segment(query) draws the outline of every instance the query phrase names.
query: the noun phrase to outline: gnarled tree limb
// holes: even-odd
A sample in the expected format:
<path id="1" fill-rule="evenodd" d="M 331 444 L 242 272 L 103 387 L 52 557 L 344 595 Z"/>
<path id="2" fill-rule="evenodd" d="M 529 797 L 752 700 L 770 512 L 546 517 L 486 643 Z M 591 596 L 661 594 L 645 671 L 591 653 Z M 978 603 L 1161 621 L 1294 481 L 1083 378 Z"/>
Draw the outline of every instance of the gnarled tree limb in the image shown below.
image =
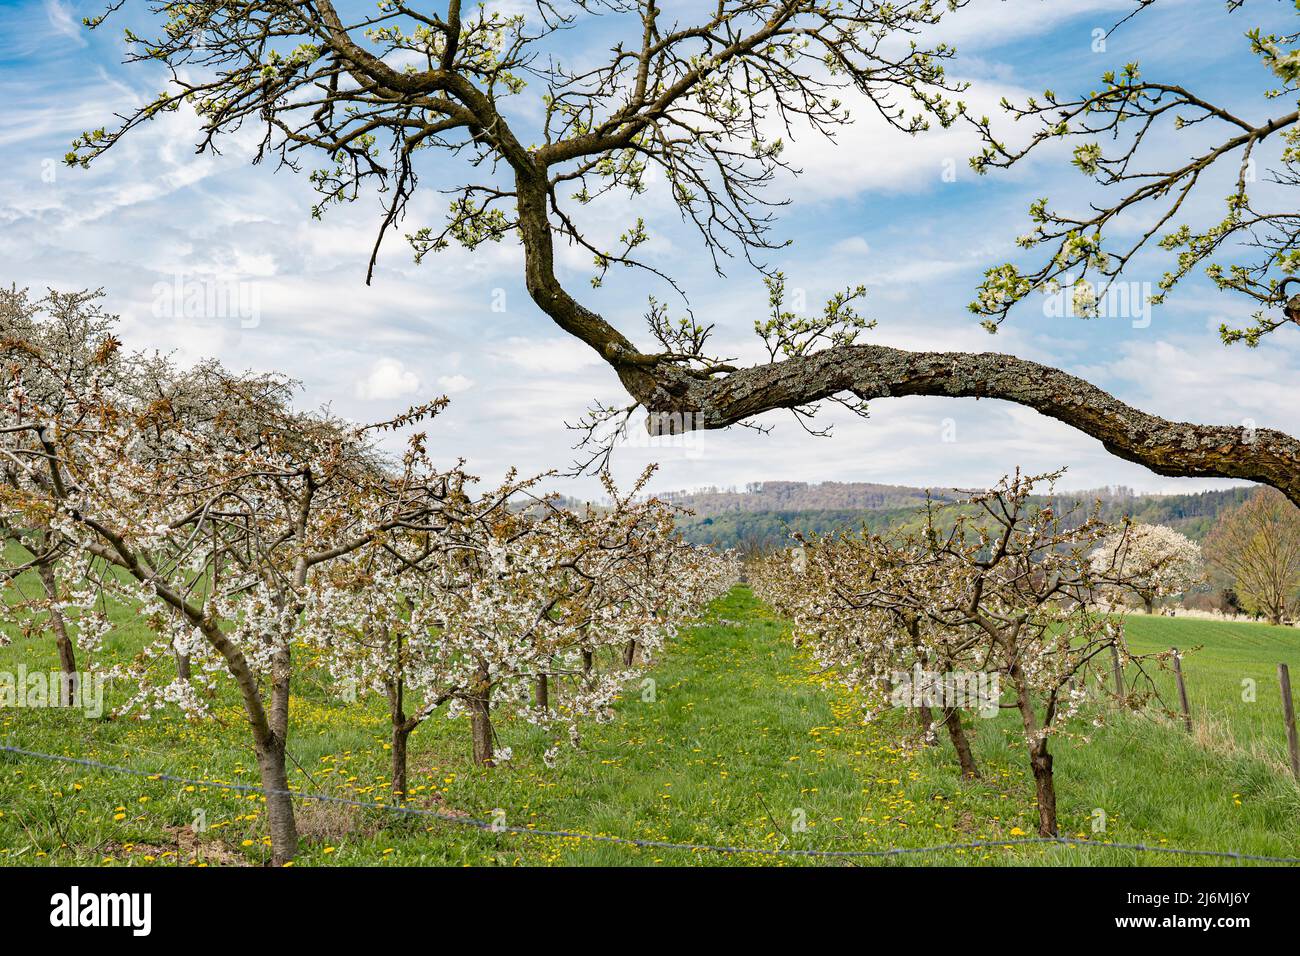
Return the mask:
<path id="1" fill-rule="evenodd" d="M 1102 442 L 1109 452 L 1165 476 L 1239 478 L 1271 484 L 1300 505 L 1300 441 L 1277 430 L 1175 422 L 1138 410 L 1089 382 L 1060 370 L 1002 353 L 914 352 L 878 345 L 852 345 L 740 370 L 713 380 L 696 379 L 679 368 L 618 366 L 623 383 L 650 412 L 684 413 L 667 419 L 690 428 L 722 428 L 774 409 L 800 407 L 847 391 L 862 400 L 915 395 L 998 399 L 1015 402 L 1070 425 Z"/>

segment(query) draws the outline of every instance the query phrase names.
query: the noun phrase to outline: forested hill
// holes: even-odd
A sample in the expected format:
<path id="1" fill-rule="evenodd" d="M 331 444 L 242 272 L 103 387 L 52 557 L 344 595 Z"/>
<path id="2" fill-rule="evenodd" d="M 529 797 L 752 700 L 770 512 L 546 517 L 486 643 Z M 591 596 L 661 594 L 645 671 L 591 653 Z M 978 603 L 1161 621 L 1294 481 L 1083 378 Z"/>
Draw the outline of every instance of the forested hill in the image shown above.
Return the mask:
<path id="1" fill-rule="evenodd" d="M 695 543 L 731 547 L 769 547 L 783 544 L 793 532 L 824 533 L 867 526 L 873 530 L 914 523 L 926 500 L 926 489 L 895 485 L 831 482 L 816 484 L 783 481 L 751 484 L 743 490 L 716 489 L 660 494 L 661 498 L 690 509 L 696 513 L 678 521 L 687 539 Z M 1101 501 L 1103 518 L 1114 521 L 1127 514 L 1138 522 L 1168 525 L 1198 541 L 1204 537 L 1221 513 L 1240 504 L 1252 491 L 1251 487 L 1180 495 L 1135 494 L 1123 487 L 1071 492 L 1058 496 L 1057 506 Z M 934 499 L 947 502 L 966 496 L 956 489 L 931 489 Z"/>
<path id="2" fill-rule="evenodd" d="M 920 506 L 926 502 L 926 489 L 906 486 L 856 482 L 825 482 L 817 484 L 787 481 L 772 481 L 747 485 L 743 490 L 708 488 L 691 492 L 671 492 L 657 494 L 661 499 L 688 507 L 701 517 L 740 512 L 818 511 L 876 511 Z M 946 500 L 963 497 L 963 492 L 955 489 L 930 489 L 931 495 L 937 499 Z"/>

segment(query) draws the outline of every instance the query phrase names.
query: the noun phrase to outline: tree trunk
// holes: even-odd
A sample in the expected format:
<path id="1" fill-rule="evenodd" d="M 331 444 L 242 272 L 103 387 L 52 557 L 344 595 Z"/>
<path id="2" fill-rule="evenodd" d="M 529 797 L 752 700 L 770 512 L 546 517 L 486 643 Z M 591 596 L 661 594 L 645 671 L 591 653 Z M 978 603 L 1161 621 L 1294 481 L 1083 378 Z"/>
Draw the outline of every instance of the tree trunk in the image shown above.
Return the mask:
<path id="1" fill-rule="evenodd" d="M 1047 700 L 1047 726 L 1040 732 L 1038 720 L 1030 690 L 1017 664 L 1011 666 L 1009 673 L 1017 692 L 1017 706 L 1022 718 L 1022 724 L 1026 738 L 1029 742 L 1027 746 L 1030 763 L 1035 782 L 1037 806 L 1039 814 L 1039 836 L 1054 837 L 1058 835 L 1057 809 L 1053 773 L 1053 758 L 1049 751 L 1047 733 L 1056 702 L 1054 698 Z"/>
<path id="2" fill-rule="evenodd" d="M 272 660 L 271 705 L 268 717 L 271 735 L 269 740 L 258 742 L 258 756 L 263 788 L 266 792 L 268 822 L 272 843 L 272 864 L 280 867 L 293 859 L 298 849 L 298 836 L 292 797 L 289 793 L 286 763 L 291 685 L 291 666 L 290 635 L 281 635 L 279 647 Z"/>
<path id="3" fill-rule="evenodd" d="M 267 816 L 272 846 L 272 865 L 283 866 L 295 857 L 298 847 L 298 838 L 293 804 L 288 785 L 285 744 L 282 740 L 274 739 L 264 744 L 257 745 L 257 753 L 262 787 L 265 792 Z"/>
<path id="4" fill-rule="evenodd" d="M 408 790 L 408 739 L 416 724 L 408 719 L 404 711 L 404 682 L 399 678 L 389 682 L 387 688 L 390 707 L 390 719 L 391 733 L 390 742 L 392 775 L 391 786 L 393 796 L 398 803 L 405 801 Z"/>
<path id="5" fill-rule="evenodd" d="M 626 643 L 623 654 L 624 665 L 629 667 L 633 665 L 636 658 L 637 648 L 637 644 L 635 640 L 631 640 Z"/>
<path id="6" fill-rule="evenodd" d="M 392 792 L 397 803 L 405 802 L 408 792 L 408 739 L 414 727 L 405 722 L 393 724 L 391 740 L 392 774 Z"/>
<path id="7" fill-rule="evenodd" d="M 841 345 L 712 377 L 700 376 L 668 356 L 659 360 L 639 352 L 634 343 L 604 318 L 576 301 L 556 276 L 547 174 L 531 153 L 510 136 L 503 148 L 514 171 L 517 217 L 524 253 L 525 285 L 532 299 L 560 328 L 584 342 L 613 367 L 626 391 L 647 410 L 647 429 L 653 434 L 666 433 L 664 428 L 718 429 L 754 418 L 766 411 L 808 405 L 848 391 L 862 401 L 918 395 L 1010 400 L 1057 419 L 1101 441 L 1109 452 L 1166 476 L 1243 478 L 1272 485 L 1300 505 L 1300 440 L 1275 430 L 1172 422 L 1138 410 L 1088 382 L 1060 370 L 1002 353 L 912 352 L 881 345 Z"/>
<path id="8" fill-rule="evenodd" d="M 1058 835 L 1057 809 L 1053 772 L 1053 758 L 1048 749 L 1048 739 L 1044 739 L 1030 748 L 1031 767 L 1035 781 L 1037 802 L 1039 814 L 1039 835 L 1045 837 L 1054 837 Z"/>
<path id="9" fill-rule="evenodd" d="M 979 773 L 972 751 L 961 720 L 961 711 L 956 708 L 946 710 L 943 722 L 947 729 L 953 746 L 958 758 L 963 777 L 970 779 L 979 779 Z"/>
<path id="10" fill-rule="evenodd" d="M 544 673 L 537 676 L 535 683 L 535 704 L 537 708 L 544 711 L 549 709 L 549 697 L 548 676 Z"/>
<path id="11" fill-rule="evenodd" d="M 1020 675 L 1017 667 L 1013 667 L 1010 675 L 1015 682 L 1017 693 L 1017 705 L 1022 717 L 1022 723 L 1026 738 L 1034 742 L 1028 744 L 1028 753 L 1036 788 L 1036 797 L 1039 816 L 1039 835 L 1046 837 L 1058 836 L 1056 800 L 1052 767 L 1053 759 L 1049 751 L 1047 735 L 1039 733 L 1038 720 L 1029 689 Z"/>
<path id="12" fill-rule="evenodd" d="M 1018 403 L 1065 423 L 1101 441 L 1108 452 L 1165 476 L 1243 478 L 1272 485 L 1300 505 L 1300 440 L 1276 430 L 1170 421 L 1127 405 L 1095 385 L 1060 370 L 1006 354 L 953 352 L 912 352 L 881 345 L 844 345 L 748 368 L 706 380 L 692 377 L 679 363 L 628 361 L 619 341 L 612 349 L 586 338 L 613 365 L 631 395 L 646 406 L 650 431 L 665 412 L 694 429 L 717 429 L 749 420 L 769 410 L 807 405 L 847 391 L 863 401 L 916 395 L 995 399 Z M 546 299 L 536 300 L 555 319 Z M 558 323 L 581 338 L 584 331 Z"/>
<path id="13" fill-rule="evenodd" d="M 292 798 L 289 793 L 286 764 L 291 664 L 288 640 L 276 653 L 272 662 L 271 706 L 269 712 L 264 705 L 258 680 L 240 649 L 233 644 L 214 620 L 196 616 L 190 618 L 199 627 L 208 643 L 222 656 L 239 689 L 253 735 L 262 788 L 265 792 L 268 824 L 272 843 L 272 860 L 275 865 L 285 865 L 297 854 L 298 838 Z"/>
<path id="14" fill-rule="evenodd" d="M 493 733 L 491 723 L 489 701 L 485 698 L 472 698 L 469 702 L 473 743 L 473 759 L 475 763 L 487 767 L 495 766 L 494 756 Z"/>
<path id="15" fill-rule="evenodd" d="M 486 669 L 480 669 L 474 695 L 469 697 L 467 701 L 471 719 L 471 728 L 473 747 L 473 759 L 475 763 L 487 767 L 495 766 L 493 735 L 490 713 L 491 686 Z"/>
<path id="16" fill-rule="evenodd" d="M 928 746 L 936 744 L 937 742 L 932 735 L 931 730 L 933 723 L 933 714 L 931 709 L 928 705 L 920 704 L 917 708 L 919 721 L 924 743 Z"/>
<path id="17" fill-rule="evenodd" d="M 79 698 L 79 677 L 76 663 L 75 646 L 68 633 L 66 619 L 57 605 L 58 595 L 57 581 L 52 566 L 48 563 L 39 565 L 38 573 L 50 605 L 49 612 L 51 627 L 54 633 L 59 660 L 59 686 L 57 698 L 58 706 L 65 707 L 75 706 Z"/>
<path id="18" fill-rule="evenodd" d="M 271 706 L 269 712 L 264 704 L 260 682 L 242 651 L 223 631 L 219 623 L 162 582 L 158 582 L 139 558 L 119 541 L 115 541 L 113 556 L 138 582 L 151 582 L 161 598 L 184 615 L 191 624 L 199 629 L 208 643 L 224 659 L 228 671 L 237 684 L 253 736 L 262 784 L 266 796 L 268 821 L 271 833 L 273 861 L 279 864 L 288 863 L 296 854 L 298 839 L 285 762 L 289 719 L 291 664 L 291 634 L 280 635 L 280 643 L 272 657 Z"/>
<path id="19" fill-rule="evenodd" d="M 176 656 L 177 678 L 185 682 L 190 682 L 192 675 L 190 655 L 176 652 Z"/>
<path id="20" fill-rule="evenodd" d="M 588 675 L 592 672 L 594 663 L 594 656 L 592 651 L 588 650 L 582 650 L 582 666 L 584 675 Z"/>
<path id="21" fill-rule="evenodd" d="M 1140 595 L 1145 607 L 1145 610 L 1148 615 L 1154 614 L 1154 595 L 1149 592 L 1142 592 Z"/>

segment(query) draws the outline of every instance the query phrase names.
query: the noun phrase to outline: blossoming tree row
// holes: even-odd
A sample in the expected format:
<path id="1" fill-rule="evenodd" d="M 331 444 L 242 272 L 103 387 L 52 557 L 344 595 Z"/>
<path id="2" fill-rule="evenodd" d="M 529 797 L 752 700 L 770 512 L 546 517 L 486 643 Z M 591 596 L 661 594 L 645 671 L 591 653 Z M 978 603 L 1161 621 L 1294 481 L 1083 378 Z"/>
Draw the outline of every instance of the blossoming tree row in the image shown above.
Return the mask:
<path id="1" fill-rule="evenodd" d="M 1149 659 L 1129 653 L 1122 624 L 1102 602 L 1125 590 L 1159 596 L 1184 581 L 1170 560 L 1151 559 L 1148 536 L 1128 524 L 1108 525 L 1093 512 L 1061 513 L 1033 496 L 1036 485 L 1051 485 L 1060 473 L 1031 477 L 1017 474 L 960 505 L 930 505 L 919 533 L 884 535 L 863 532 L 809 539 L 793 552 L 770 555 L 751 574 L 758 595 L 791 620 L 796 638 L 808 645 L 821 663 L 875 703 L 868 717 L 876 717 L 892 704 L 917 707 L 928 736 L 942 725 L 952 743 L 964 776 L 979 776 L 963 719 L 974 712 L 988 716 L 1010 708 L 1018 714 L 1036 791 L 1040 835 L 1057 835 L 1058 815 L 1050 740 L 1055 736 L 1080 736 L 1072 728 L 1088 696 L 1087 677 L 1115 652 L 1144 676 Z M 1126 697 L 1132 705 L 1146 698 L 1146 690 Z M 899 695 L 900 682 L 915 682 L 907 694 Z"/>
<path id="2" fill-rule="evenodd" d="M 88 665 L 137 688 L 121 711 L 142 716 L 171 705 L 201 717 L 224 684 L 233 683 L 243 703 L 267 801 L 273 861 L 288 862 L 297 850 L 297 832 L 286 764 L 295 659 L 322 660 L 344 687 L 385 694 L 392 718 L 393 790 L 405 794 L 407 738 L 438 709 L 469 714 L 475 760 L 487 766 L 509 753 L 495 748 L 491 713 L 505 709 L 577 739 L 580 718 L 606 716 L 619 689 L 652 659 L 677 626 L 735 581 L 734 560 L 685 545 L 674 533 L 672 508 L 643 494 L 648 473 L 625 495 L 606 477 L 610 506 L 573 511 L 537 490 L 540 479 L 512 475 L 486 492 L 460 466 L 438 468 L 420 431 L 396 457 L 381 450 L 381 432 L 427 422 L 447 404 L 443 398 L 369 427 L 294 408 L 297 384 L 275 374 L 235 374 L 211 361 L 183 369 L 163 356 L 125 353 L 95 295 L 53 293 L 38 301 L 16 291 L 0 294 L 0 462 L 0 531 L 5 537 L 2 578 L 20 592 L 5 613 L 26 628 L 49 626 L 70 680 L 79 650 Z M 133 609 L 153 638 L 140 654 L 119 661 L 103 650 L 113 604 Z M 23 590 L 34 576 L 42 588 L 33 595 Z"/>

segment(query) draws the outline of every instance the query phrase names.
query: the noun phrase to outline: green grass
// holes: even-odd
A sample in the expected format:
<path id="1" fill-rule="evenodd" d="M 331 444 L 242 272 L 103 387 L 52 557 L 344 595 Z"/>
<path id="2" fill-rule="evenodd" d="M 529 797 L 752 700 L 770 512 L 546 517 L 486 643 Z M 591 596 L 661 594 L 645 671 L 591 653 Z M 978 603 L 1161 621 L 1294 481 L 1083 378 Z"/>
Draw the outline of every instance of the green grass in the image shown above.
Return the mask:
<path id="1" fill-rule="evenodd" d="M 503 721 L 497 731 L 515 759 L 490 771 L 471 765 L 467 724 L 435 717 L 412 737 L 412 806 L 487 819 L 500 807 L 509 825 L 668 841 L 752 847 L 869 850 L 1018 837 L 1035 831 L 1033 791 L 1012 717 L 972 721 L 983 781 L 960 781 L 948 748 L 918 746 L 911 714 L 897 710 L 867 724 L 854 697 L 819 675 L 807 654 L 791 645 L 786 627 L 740 587 L 714 605 L 705 625 L 685 630 L 655 669 L 653 701 L 634 686 L 620 702 L 614 722 L 585 727 L 580 750 L 565 749 L 553 770 L 541 761 L 549 739 L 528 725 Z M 1138 649 L 1203 646 L 1184 662 L 1194 710 L 1209 729 L 1191 737 L 1163 717 L 1113 715 L 1104 728 L 1079 725 L 1093 740 L 1055 743 L 1062 829 L 1090 840 L 1300 856 L 1300 790 L 1278 769 L 1283 739 L 1274 669 L 1278 659 L 1300 666 L 1300 631 L 1261 626 L 1138 616 L 1128 627 Z M 142 865 L 265 861 L 261 798 L 0 755 L 0 863 Z M 630 847 L 570 838 L 487 833 L 433 819 L 307 803 L 299 815 L 305 841 L 297 865 L 640 865 L 815 864 L 815 860 Z M 256 785 L 258 774 L 234 695 L 221 701 L 216 721 L 191 722 L 160 712 L 151 721 L 92 719 L 54 709 L 0 709 L 0 738 L 6 744 L 194 778 Z M 380 701 L 348 706 L 330 695 L 325 676 L 307 669 L 296 678 L 293 786 L 364 801 L 388 799 L 387 723 Z M 1093 847 L 1004 847 L 855 862 L 865 865 L 935 864 L 1172 865 L 1216 861 Z M 0 653 L 0 669 L 53 666 L 49 639 L 18 639 Z M 118 653 L 142 638 L 127 612 L 119 611 Z M 1258 680 L 1257 703 L 1240 702 L 1242 676 Z M 197 841 L 188 832 L 198 810 L 209 826 Z M 1106 833 L 1091 832 L 1096 808 L 1107 814 Z"/>
<path id="2" fill-rule="evenodd" d="M 1293 695 L 1300 690 L 1300 629 L 1241 622 L 1225 622 L 1191 618 L 1133 615 L 1127 622 L 1127 637 L 1135 652 L 1153 652 L 1177 647 L 1184 653 L 1183 666 L 1192 713 L 1197 721 L 1214 727 L 1231 726 L 1234 737 L 1255 743 L 1277 761 L 1285 760 L 1285 743 L 1277 669 L 1278 662 L 1287 663 L 1292 673 Z M 1165 673 L 1157 683 L 1163 696 L 1176 707 L 1178 701 L 1171 673 Z M 1248 681 L 1254 681 L 1255 701 L 1243 700 L 1243 693 L 1249 689 Z"/>

